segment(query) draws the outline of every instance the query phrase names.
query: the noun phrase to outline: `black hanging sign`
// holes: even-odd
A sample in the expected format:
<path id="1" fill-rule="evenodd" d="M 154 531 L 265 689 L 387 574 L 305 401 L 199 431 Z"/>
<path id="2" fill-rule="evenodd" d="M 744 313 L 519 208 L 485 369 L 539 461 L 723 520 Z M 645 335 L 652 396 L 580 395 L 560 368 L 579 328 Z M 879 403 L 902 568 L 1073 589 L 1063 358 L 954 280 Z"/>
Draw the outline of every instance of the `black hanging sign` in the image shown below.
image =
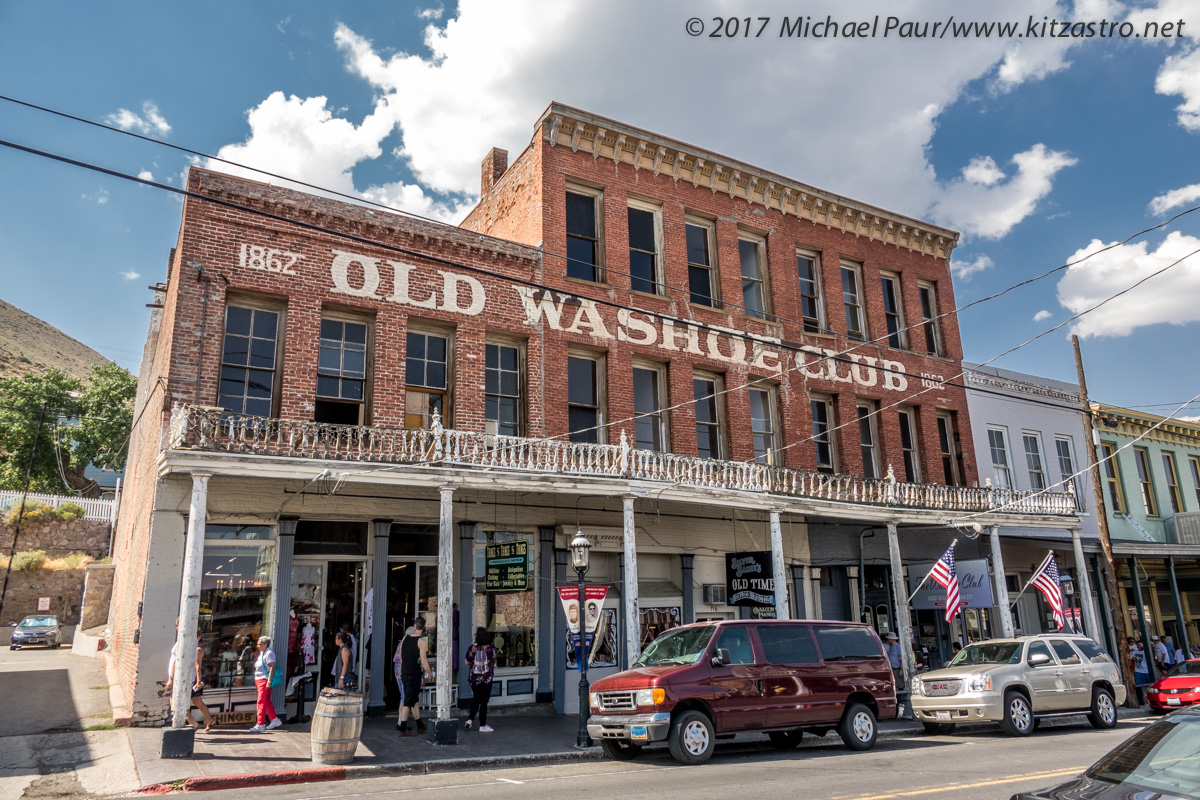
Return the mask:
<path id="1" fill-rule="evenodd" d="M 775 601 L 773 578 L 772 555 L 770 551 L 726 553 L 726 580 L 728 604 L 735 606 L 773 606 Z"/>
<path id="2" fill-rule="evenodd" d="M 485 546 L 485 591 L 490 592 L 524 591 L 528 589 L 528 543 L 522 539 L 512 542 Z"/>

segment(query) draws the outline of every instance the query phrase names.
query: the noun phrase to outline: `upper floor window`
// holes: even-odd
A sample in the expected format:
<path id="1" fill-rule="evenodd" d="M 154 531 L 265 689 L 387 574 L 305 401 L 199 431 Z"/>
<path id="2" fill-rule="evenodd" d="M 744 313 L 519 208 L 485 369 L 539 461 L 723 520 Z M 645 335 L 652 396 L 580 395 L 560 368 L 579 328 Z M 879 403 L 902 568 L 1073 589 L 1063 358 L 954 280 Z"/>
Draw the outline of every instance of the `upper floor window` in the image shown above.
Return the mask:
<path id="1" fill-rule="evenodd" d="M 667 437 L 664 404 L 665 369 L 661 366 L 637 365 L 633 369 L 635 447 L 641 449 L 663 452 L 666 448 Z"/>
<path id="2" fill-rule="evenodd" d="M 1115 446 L 1110 443 L 1101 443 L 1101 449 L 1102 467 L 1109 501 L 1114 514 L 1123 514 L 1127 512 L 1115 451 Z"/>
<path id="3" fill-rule="evenodd" d="M 1158 516 L 1158 511 L 1150 468 L 1150 463 L 1147 450 L 1140 448 L 1134 448 L 1134 455 L 1143 502 L 1147 516 Z"/>
<path id="4" fill-rule="evenodd" d="M 881 282 L 884 314 L 889 346 L 895 348 L 902 348 L 907 347 L 907 337 L 905 328 L 899 275 L 891 273 L 881 273 Z"/>
<path id="5" fill-rule="evenodd" d="M 915 411 L 911 407 L 901 406 L 898 412 L 905 481 L 911 483 L 919 483 L 921 479 L 916 419 Z"/>
<path id="6" fill-rule="evenodd" d="M 1193 484 L 1195 489 L 1197 504 L 1197 508 L 1200 508 L 1200 457 L 1194 456 L 1189 456 L 1188 458 Z"/>
<path id="7" fill-rule="evenodd" d="M 602 283 L 603 277 L 602 263 L 601 226 L 602 193 L 589 188 L 571 185 L 566 193 L 567 277 Z"/>
<path id="8" fill-rule="evenodd" d="M 1040 448 L 1040 441 L 1037 433 L 1023 432 L 1023 441 L 1031 489 L 1041 491 L 1047 488 L 1044 465 Z"/>
<path id="9" fill-rule="evenodd" d="M 722 383 L 719 377 L 699 374 L 693 376 L 693 390 L 695 406 L 697 449 L 699 458 L 722 459 L 724 455 L 721 404 L 720 399 L 722 388 Z"/>
<path id="10" fill-rule="evenodd" d="M 879 453 L 876 405 L 872 402 L 866 401 L 859 401 L 856 406 L 856 410 L 858 421 L 861 454 L 863 463 L 864 477 L 870 479 L 880 478 L 881 474 Z"/>
<path id="11" fill-rule="evenodd" d="M 433 414 L 439 414 L 443 427 L 452 427 L 449 411 L 450 362 L 450 337 L 446 334 L 409 329 L 407 336 L 407 350 L 405 380 L 405 428 L 431 428 Z"/>
<path id="12" fill-rule="evenodd" d="M 817 469 L 822 472 L 832 473 L 836 471 L 836 444 L 835 439 L 833 405 L 832 398 L 812 394 L 810 401 L 810 408 L 812 417 L 813 439 L 815 449 Z"/>
<path id="13" fill-rule="evenodd" d="M 958 437 L 953 412 L 939 411 L 937 415 L 937 428 L 940 452 L 943 469 L 943 476 L 945 485 L 961 485 L 962 481 L 959 465 L 959 458 Z"/>
<path id="14" fill-rule="evenodd" d="M 501 343 L 487 343 L 485 359 L 485 424 L 487 434 L 506 436 L 522 436 L 522 351 L 518 346 Z"/>
<path id="15" fill-rule="evenodd" d="M 1076 500 L 1076 510 L 1083 511 L 1085 507 L 1079 476 L 1075 476 L 1073 451 L 1071 438 L 1067 436 L 1056 436 L 1055 443 L 1061 477 L 1064 482 L 1070 479 Z"/>
<path id="16" fill-rule="evenodd" d="M 219 392 L 219 405 L 226 410 L 239 414 L 270 417 L 274 409 L 278 344 L 280 340 L 280 309 L 243 305 L 228 305 L 226 313 Z"/>
<path id="17" fill-rule="evenodd" d="M 1161 454 L 1168 491 L 1174 513 L 1179 513 L 1183 511 L 1182 497 L 1179 484 L 1175 462 L 1173 453 L 1163 452 Z"/>
<path id="18" fill-rule="evenodd" d="M 936 288 L 934 284 L 927 282 L 919 282 L 918 287 L 918 292 L 922 317 L 922 327 L 924 335 L 926 349 L 929 354 L 939 356 L 944 355 L 939 315 Z"/>
<path id="19" fill-rule="evenodd" d="M 713 261 L 715 234 L 713 223 L 689 217 L 685 225 L 690 299 L 692 303 L 712 307 L 718 306 L 718 282 Z"/>
<path id="20" fill-rule="evenodd" d="M 860 288 L 861 280 L 860 270 L 857 264 L 843 263 L 841 266 L 844 312 L 847 334 L 851 339 L 866 340 L 866 329 L 864 321 Z"/>
<path id="21" fill-rule="evenodd" d="M 779 446 L 779 434 L 777 410 L 777 387 L 759 384 L 749 389 L 750 399 L 751 425 L 756 462 L 775 465 L 779 464 L 778 450 Z"/>
<path id="22" fill-rule="evenodd" d="M 821 288 L 819 256 L 814 253 L 797 251 L 797 266 L 799 279 L 801 310 L 803 324 L 805 332 L 818 333 L 825 329 L 824 313 L 821 298 Z"/>
<path id="23" fill-rule="evenodd" d="M 570 441 L 582 443 L 602 443 L 603 407 L 602 385 L 603 381 L 603 357 L 579 354 L 568 356 L 568 420 Z"/>
<path id="24" fill-rule="evenodd" d="M 742 233 L 738 240 L 743 292 L 744 313 L 748 316 L 767 320 L 770 313 L 765 274 L 764 243 L 762 239 Z"/>
<path id="25" fill-rule="evenodd" d="M 660 244 L 660 209 L 650 204 L 630 199 L 627 213 L 629 242 L 631 288 L 636 291 L 651 293 L 662 293 L 664 281 L 661 273 Z"/>
<path id="26" fill-rule="evenodd" d="M 336 424 L 363 425 L 366 396 L 368 325 L 364 322 L 334 317 L 321 319 L 316 398 L 313 421 Z"/>
<path id="27" fill-rule="evenodd" d="M 1005 432 L 1003 428 L 988 427 L 987 432 L 994 477 L 996 486 L 1002 489 L 1012 489 L 1013 485 L 1005 438 Z"/>

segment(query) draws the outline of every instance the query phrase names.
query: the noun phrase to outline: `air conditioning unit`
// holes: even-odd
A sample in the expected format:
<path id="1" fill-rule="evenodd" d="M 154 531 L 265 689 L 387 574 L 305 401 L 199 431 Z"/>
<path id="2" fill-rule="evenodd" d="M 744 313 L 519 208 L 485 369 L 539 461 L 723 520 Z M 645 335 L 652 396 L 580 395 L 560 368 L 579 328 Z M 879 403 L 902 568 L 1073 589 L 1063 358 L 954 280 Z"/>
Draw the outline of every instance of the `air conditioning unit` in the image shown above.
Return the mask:
<path id="1" fill-rule="evenodd" d="M 706 584 L 702 586 L 704 603 L 713 605 L 724 604 L 727 602 L 727 595 L 726 586 L 722 584 Z"/>

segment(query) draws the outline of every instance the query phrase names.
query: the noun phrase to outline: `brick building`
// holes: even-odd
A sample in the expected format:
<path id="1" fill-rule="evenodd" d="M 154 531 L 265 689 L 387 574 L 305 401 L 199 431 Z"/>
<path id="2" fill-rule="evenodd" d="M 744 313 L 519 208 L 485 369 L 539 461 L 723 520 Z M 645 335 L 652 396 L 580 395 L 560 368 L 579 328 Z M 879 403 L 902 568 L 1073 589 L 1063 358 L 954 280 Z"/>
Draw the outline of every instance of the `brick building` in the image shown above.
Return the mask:
<path id="1" fill-rule="evenodd" d="M 439 225 L 198 169 L 191 170 L 179 237 L 151 322 L 138 402 L 148 409 L 133 438 L 124 513 L 118 529 L 112 622 L 114 652 L 136 721 L 161 720 L 167 706 L 160 690 L 181 594 L 185 541 L 202 542 L 198 624 L 214 706 L 235 710 L 254 703 L 243 656 L 248 638 L 270 631 L 289 675 L 329 672 L 332 633 L 344 622 L 354 629 L 373 714 L 396 704 L 389 659 L 401 632 L 419 612 L 436 628 L 431 649 L 440 663 L 457 662 L 478 625 L 487 629 L 500 650 L 495 703 L 551 702 L 569 712 L 577 701 L 557 586 L 573 584 L 565 547 L 578 529 L 593 544 L 588 583 L 609 587 L 589 661 L 594 676 L 627 664 L 658 631 L 689 620 L 760 614 L 872 620 L 882 633 L 912 621 L 891 599 L 902 592 L 904 564 L 934 560 L 956 535 L 951 521 L 1062 527 L 1075 502 L 1065 493 L 1027 497 L 1018 509 L 989 510 L 1023 494 L 978 489 L 961 367 L 948 260 L 956 235 L 646 131 L 553 104 L 535 125 L 532 143 L 509 167 L 505 152 L 494 149 L 483 162 L 481 202 L 460 227 Z M 752 590 L 728 594 L 727 558 L 759 568 Z M 439 706 L 450 706 L 452 670 L 440 669 Z M 963 537 L 962 558 L 982 546 Z"/>

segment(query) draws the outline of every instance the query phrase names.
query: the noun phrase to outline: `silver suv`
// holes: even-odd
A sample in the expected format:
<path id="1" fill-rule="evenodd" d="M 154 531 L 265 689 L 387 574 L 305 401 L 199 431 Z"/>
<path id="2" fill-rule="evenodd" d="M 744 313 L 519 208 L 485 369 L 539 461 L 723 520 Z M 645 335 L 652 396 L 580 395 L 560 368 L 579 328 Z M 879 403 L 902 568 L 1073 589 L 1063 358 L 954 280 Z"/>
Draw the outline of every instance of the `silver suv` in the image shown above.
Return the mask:
<path id="1" fill-rule="evenodd" d="M 1115 663 L 1097 644 L 1087 637 L 1076 635 L 1046 634 L 1035 636 L 989 640 L 966 647 L 943 669 L 918 675 L 913 679 L 911 699 L 916 720 L 920 720 L 928 733 L 949 734 L 956 724 L 980 721 L 998 721 L 1005 732 L 1020 737 L 1032 733 L 1039 718 L 1085 714 L 1095 728 L 1113 728 L 1117 722 L 1117 707 L 1125 702 L 1126 691 Z"/>

